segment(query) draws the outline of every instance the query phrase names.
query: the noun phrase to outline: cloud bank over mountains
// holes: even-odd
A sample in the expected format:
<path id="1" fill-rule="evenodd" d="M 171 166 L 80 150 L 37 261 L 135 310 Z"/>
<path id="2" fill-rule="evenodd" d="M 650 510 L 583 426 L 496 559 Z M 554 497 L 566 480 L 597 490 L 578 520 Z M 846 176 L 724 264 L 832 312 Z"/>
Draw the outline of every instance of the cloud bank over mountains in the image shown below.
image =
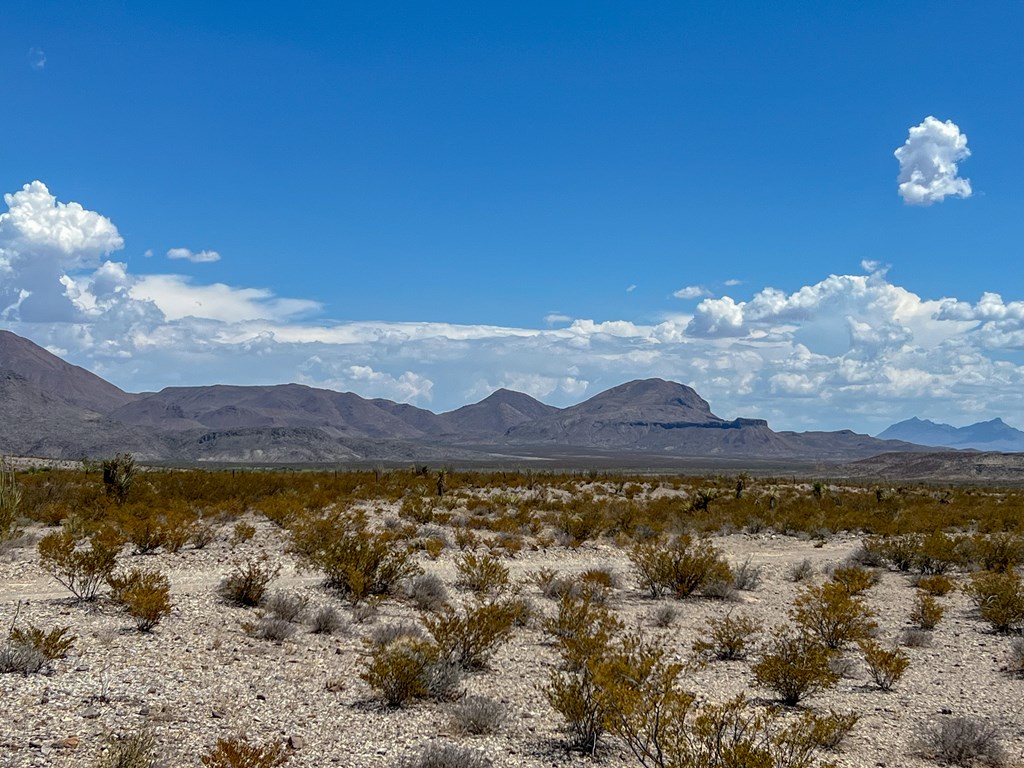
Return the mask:
<path id="1" fill-rule="evenodd" d="M 180 274 L 134 275 L 114 256 L 125 244 L 113 221 L 76 203 L 60 203 L 40 181 L 4 197 L 8 210 L 0 215 L 0 325 L 36 341 L 132 391 L 182 384 L 298 382 L 409 402 L 440 411 L 482 398 L 500 386 L 522 391 L 556 405 L 568 405 L 623 381 L 654 375 L 694 386 L 724 417 L 765 417 L 777 428 L 855 428 L 870 432 L 913 414 L 964 423 L 1022 411 L 1024 400 L 1024 301 L 1007 301 L 992 292 L 974 302 L 964 297 L 924 298 L 890 281 L 885 266 L 864 261 L 861 274 L 831 275 L 790 292 L 767 287 L 746 298 L 701 296 L 697 290 L 683 289 L 698 301 L 693 309 L 648 322 L 559 318 L 540 319 L 536 328 L 420 322 L 331 322 L 318 302 L 277 296 L 268 289 L 199 282 Z"/>

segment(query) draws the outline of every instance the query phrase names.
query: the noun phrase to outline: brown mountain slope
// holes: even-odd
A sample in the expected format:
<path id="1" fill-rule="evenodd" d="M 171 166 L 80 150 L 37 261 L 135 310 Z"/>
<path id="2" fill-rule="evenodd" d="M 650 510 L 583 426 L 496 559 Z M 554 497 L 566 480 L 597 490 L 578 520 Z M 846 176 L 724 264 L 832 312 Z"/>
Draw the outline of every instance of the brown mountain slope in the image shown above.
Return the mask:
<path id="1" fill-rule="evenodd" d="M 160 429 L 187 430 L 204 427 L 225 430 L 260 428 L 319 428 L 329 436 L 370 437 L 409 439 L 424 437 L 422 431 L 358 395 L 314 388 L 296 384 L 272 386 L 242 386 L 172 387 L 142 398 L 112 412 L 111 417 L 130 424 Z"/>
<path id="2" fill-rule="evenodd" d="M 9 371 L 34 385 L 49 396 L 74 406 L 101 413 L 106 413 L 131 401 L 134 397 L 85 369 L 68 363 L 27 339 L 5 330 L 0 330 L 0 371 Z"/>
<path id="3" fill-rule="evenodd" d="M 127 449 L 143 459 L 153 459 L 165 456 L 168 451 L 166 442 L 159 433 L 135 428 L 107 418 L 89 409 L 77 407 L 40 389 L 38 384 L 10 371 L 0 371 L 0 455 L 8 455 L 76 459 L 110 455 Z"/>
<path id="4" fill-rule="evenodd" d="M 480 402 L 468 405 L 441 415 L 445 434 L 463 440 L 501 441 L 508 431 L 514 427 L 549 417 L 560 412 L 558 408 L 547 405 L 525 394 L 505 389 L 499 389 Z"/>
<path id="5" fill-rule="evenodd" d="M 510 429 L 506 437 L 511 444 L 557 445 L 670 452 L 682 455 L 777 455 L 790 453 L 793 449 L 761 420 L 741 419 L 726 421 L 712 414 L 708 403 L 691 388 L 684 385 L 659 379 L 647 379 L 627 383 L 601 393 L 582 403 Z"/>

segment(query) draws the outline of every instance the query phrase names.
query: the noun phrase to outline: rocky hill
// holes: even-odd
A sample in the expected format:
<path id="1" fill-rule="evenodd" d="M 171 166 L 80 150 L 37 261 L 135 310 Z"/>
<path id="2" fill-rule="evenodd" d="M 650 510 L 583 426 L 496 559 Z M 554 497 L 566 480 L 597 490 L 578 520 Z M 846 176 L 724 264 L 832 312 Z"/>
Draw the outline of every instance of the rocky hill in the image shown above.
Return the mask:
<path id="1" fill-rule="evenodd" d="M 603 392 L 579 404 L 560 410 L 522 393 L 501 389 L 479 402 L 442 414 L 400 403 L 300 385 L 170 387 L 155 393 L 130 394 L 10 332 L 0 332 L 0 453 L 69 459 L 110 455 L 121 450 L 133 451 L 141 460 L 274 463 L 312 463 L 366 461 L 503 461 L 570 453 L 575 458 L 629 456 L 741 458 L 745 459 L 854 460 L 885 452 L 920 449 L 906 442 L 878 439 L 849 432 L 798 433 L 773 431 L 763 419 L 720 419 L 694 389 L 657 378 L 629 382 Z"/>

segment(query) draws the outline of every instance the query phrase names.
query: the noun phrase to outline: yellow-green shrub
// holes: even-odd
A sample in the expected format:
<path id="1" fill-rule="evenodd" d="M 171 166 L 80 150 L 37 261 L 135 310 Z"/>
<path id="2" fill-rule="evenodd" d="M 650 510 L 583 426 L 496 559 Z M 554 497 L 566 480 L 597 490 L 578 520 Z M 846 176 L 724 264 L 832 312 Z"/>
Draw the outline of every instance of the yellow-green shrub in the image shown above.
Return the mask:
<path id="1" fill-rule="evenodd" d="M 874 612 L 866 606 L 861 598 L 850 595 L 843 585 L 833 582 L 817 586 L 808 587 L 797 596 L 790 614 L 797 625 L 831 649 L 837 649 L 847 643 L 868 637 L 876 626 L 872 618 Z"/>

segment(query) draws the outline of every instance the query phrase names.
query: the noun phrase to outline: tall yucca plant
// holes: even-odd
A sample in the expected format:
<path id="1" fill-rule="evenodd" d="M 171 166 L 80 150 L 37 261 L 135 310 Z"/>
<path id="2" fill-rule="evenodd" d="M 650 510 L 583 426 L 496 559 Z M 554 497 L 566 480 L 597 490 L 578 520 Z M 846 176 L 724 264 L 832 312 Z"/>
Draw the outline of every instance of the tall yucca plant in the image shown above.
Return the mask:
<path id="1" fill-rule="evenodd" d="M 21 498 L 21 490 L 17 483 L 13 468 L 6 460 L 0 459 L 0 542 L 12 538 L 17 534 L 17 513 Z"/>

